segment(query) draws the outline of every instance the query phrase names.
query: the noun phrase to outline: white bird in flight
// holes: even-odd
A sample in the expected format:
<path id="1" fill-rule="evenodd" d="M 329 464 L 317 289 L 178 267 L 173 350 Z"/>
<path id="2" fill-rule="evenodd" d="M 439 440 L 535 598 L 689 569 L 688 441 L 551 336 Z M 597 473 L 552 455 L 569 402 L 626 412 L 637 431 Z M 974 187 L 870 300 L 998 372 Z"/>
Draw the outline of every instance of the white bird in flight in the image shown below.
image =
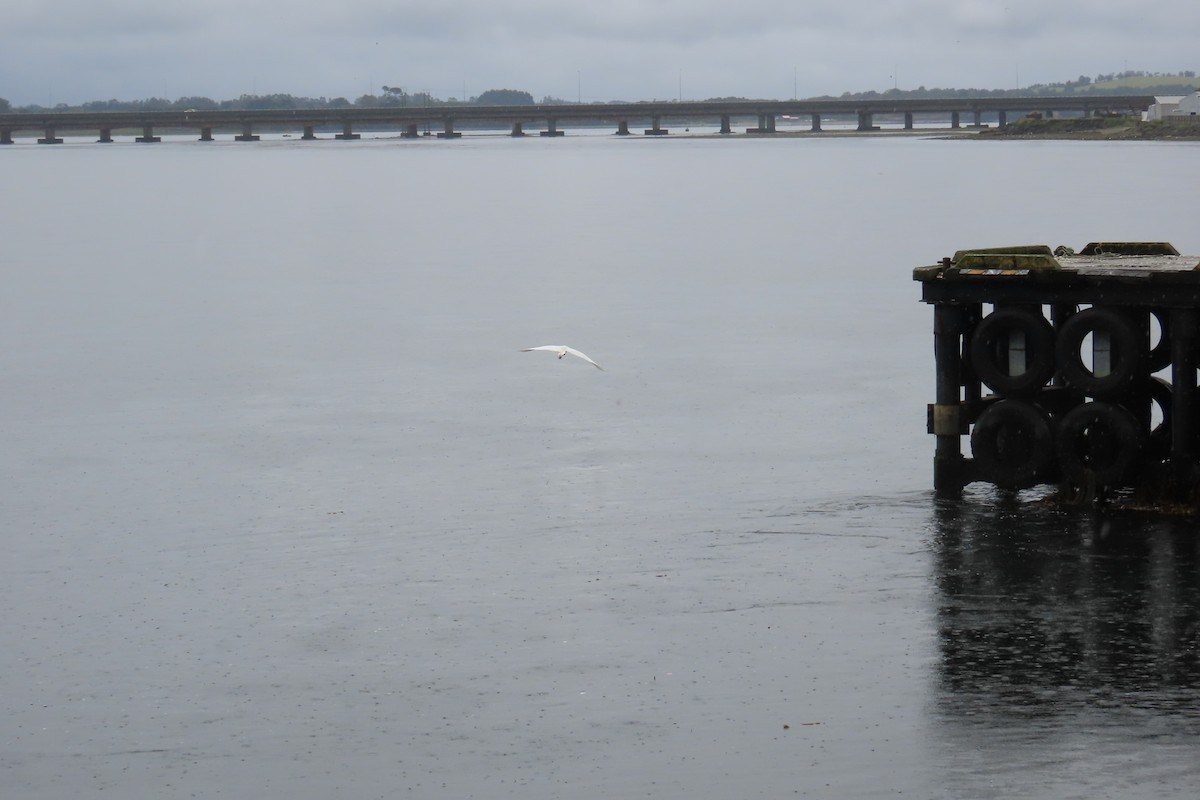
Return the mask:
<path id="1" fill-rule="evenodd" d="M 546 345 L 535 347 L 522 349 L 521 352 L 542 351 L 547 351 L 556 353 L 558 358 L 562 359 L 565 355 L 569 354 L 579 358 L 591 364 L 597 368 L 603 371 L 602 367 L 585 354 L 580 351 L 565 345 Z"/>

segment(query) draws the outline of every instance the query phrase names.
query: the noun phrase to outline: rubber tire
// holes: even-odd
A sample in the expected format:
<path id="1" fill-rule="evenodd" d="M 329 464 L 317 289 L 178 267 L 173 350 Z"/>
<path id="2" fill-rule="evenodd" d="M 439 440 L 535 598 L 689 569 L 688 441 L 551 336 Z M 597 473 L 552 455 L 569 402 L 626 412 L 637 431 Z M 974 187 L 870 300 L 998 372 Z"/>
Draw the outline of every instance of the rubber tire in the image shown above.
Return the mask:
<path id="1" fill-rule="evenodd" d="M 1028 488 L 1044 481 L 1053 467 L 1054 445 L 1055 440 L 1051 417 L 1034 404 L 1019 400 L 1005 399 L 989 405 L 980 415 L 974 426 L 970 436 L 972 456 L 984 479 L 1002 488 L 1013 490 Z"/>
<path id="2" fill-rule="evenodd" d="M 1151 404 L 1159 407 L 1162 417 L 1158 425 L 1154 426 L 1148 435 L 1148 443 L 1153 452 L 1165 457 L 1170 455 L 1172 435 L 1172 425 L 1173 391 L 1170 383 L 1156 376 L 1152 376 L 1147 384 L 1148 399 Z"/>
<path id="3" fill-rule="evenodd" d="M 1060 374 L 1067 384 L 1089 396 L 1104 398 L 1126 387 L 1144 368 L 1147 359 L 1148 342 L 1144 341 L 1144 332 L 1127 316 L 1112 308 L 1092 307 L 1069 317 L 1058 333 L 1056 351 Z M 1083 364 L 1079 350 L 1086 336 L 1096 331 L 1106 331 L 1112 343 L 1115 357 L 1112 370 L 1107 376 L 1097 377 Z"/>
<path id="4" fill-rule="evenodd" d="M 995 392 L 1003 396 L 1028 398 L 1049 381 L 1055 370 L 1054 332 L 1048 321 L 1039 313 L 1019 307 L 1004 307 L 995 310 L 980 321 L 971 336 L 970 357 L 976 376 Z M 1014 330 L 1024 331 L 1027 353 L 1031 360 L 1023 374 L 1015 376 L 1009 375 L 997 362 L 997 347 Z"/>
<path id="5" fill-rule="evenodd" d="M 1059 465 L 1065 479 L 1078 486 L 1087 485 L 1090 472 L 1096 488 L 1110 488 L 1123 485 L 1139 462 L 1146 440 L 1137 420 L 1130 411 L 1119 405 L 1102 401 L 1095 401 L 1078 406 L 1063 417 L 1059 424 L 1056 439 Z M 1107 437 L 1109 441 L 1099 443 L 1103 450 L 1101 463 L 1092 463 L 1082 436 L 1089 430 Z"/>

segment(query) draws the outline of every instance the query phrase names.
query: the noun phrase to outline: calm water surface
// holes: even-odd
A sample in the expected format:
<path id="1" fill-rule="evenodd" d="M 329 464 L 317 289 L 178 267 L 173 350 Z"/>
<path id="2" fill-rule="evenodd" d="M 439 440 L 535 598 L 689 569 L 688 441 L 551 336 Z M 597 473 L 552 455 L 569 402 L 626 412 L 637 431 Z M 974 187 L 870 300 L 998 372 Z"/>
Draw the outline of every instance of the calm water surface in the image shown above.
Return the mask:
<path id="1" fill-rule="evenodd" d="M 925 406 L 933 396 L 931 317 L 910 271 L 966 246 L 1160 239 L 1197 254 L 1195 145 L 938 141 L 909 138 L 660 139 L 571 136 L 564 139 L 412 141 L 14 145 L 1 151 L 0 492 L 4 557 L 0 565 L 0 776 L 7 797 L 576 798 L 882 797 L 993 798 L 1193 797 L 1200 777 L 1200 542 L 1191 523 L 1071 515 L 975 489 L 960 507 L 933 502 Z M 588 352 L 606 371 L 518 348 L 562 342 Z"/>

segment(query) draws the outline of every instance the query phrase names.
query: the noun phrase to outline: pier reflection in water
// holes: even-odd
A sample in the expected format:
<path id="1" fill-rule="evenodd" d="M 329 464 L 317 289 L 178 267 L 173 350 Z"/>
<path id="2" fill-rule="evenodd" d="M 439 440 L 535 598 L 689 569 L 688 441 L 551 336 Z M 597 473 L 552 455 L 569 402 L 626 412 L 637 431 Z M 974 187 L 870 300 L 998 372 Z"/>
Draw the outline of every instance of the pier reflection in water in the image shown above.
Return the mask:
<path id="1" fill-rule="evenodd" d="M 1200 732 L 1200 706 L 1195 689 L 1200 685 L 1200 544 L 1194 522 L 1067 514 L 1041 506 L 945 504 L 935 510 L 935 591 L 938 656 L 932 710 L 950 780 L 947 786 L 959 796 L 1067 797 L 1119 789 L 1124 796 L 1172 796 L 1184 783 L 1180 771 Z"/>

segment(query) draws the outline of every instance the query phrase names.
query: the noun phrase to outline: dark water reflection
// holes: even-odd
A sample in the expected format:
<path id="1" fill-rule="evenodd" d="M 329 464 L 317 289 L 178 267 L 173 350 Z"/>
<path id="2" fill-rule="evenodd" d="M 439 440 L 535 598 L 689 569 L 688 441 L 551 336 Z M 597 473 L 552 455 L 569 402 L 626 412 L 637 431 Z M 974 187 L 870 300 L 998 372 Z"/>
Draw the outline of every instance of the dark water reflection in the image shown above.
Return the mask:
<path id="1" fill-rule="evenodd" d="M 1158 796 L 1189 793 L 1196 777 L 1193 757 L 1200 728 L 1200 542 L 1195 521 L 1066 513 L 1047 505 L 1017 503 L 942 505 L 935 508 L 935 575 L 937 662 L 933 715 L 941 721 L 951 777 L 957 772 L 964 796 L 998 796 L 1017 789 L 1027 796 L 1073 796 L 1087 786 L 1105 796 L 1116 785 L 1135 795 L 1152 787 Z"/>

